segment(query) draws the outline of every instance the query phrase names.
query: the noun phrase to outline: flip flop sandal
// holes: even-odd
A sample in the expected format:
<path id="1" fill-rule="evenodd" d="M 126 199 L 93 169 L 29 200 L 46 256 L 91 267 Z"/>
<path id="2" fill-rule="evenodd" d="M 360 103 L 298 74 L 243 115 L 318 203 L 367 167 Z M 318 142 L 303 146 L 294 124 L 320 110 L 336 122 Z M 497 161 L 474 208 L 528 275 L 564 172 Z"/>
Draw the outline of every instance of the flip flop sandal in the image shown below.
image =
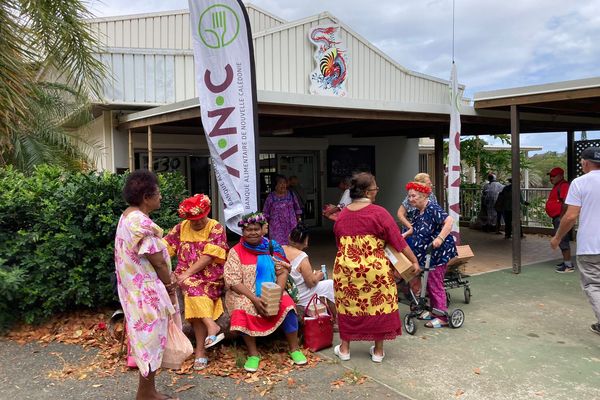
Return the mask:
<path id="1" fill-rule="evenodd" d="M 260 357 L 258 356 L 249 356 L 246 361 L 244 365 L 244 369 L 249 372 L 254 372 L 258 370 L 260 362 Z"/>
<path id="2" fill-rule="evenodd" d="M 211 335 L 206 337 L 204 344 L 205 349 L 212 347 L 222 341 L 225 337 L 223 333 L 219 333 L 218 335 Z"/>
<path id="3" fill-rule="evenodd" d="M 371 356 L 372 361 L 376 363 L 381 363 L 383 360 L 385 356 L 385 352 L 383 352 L 383 355 L 378 355 L 374 353 L 375 347 L 376 346 L 371 346 L 369 351 Z"/>
<path id="4" fill-rule="evenodd" d="M 426 323 L 424 326 L 428 328 L 432 328 L 435 329 L 444 327 L 448 326 L 448 323 L 445 323 L 440 320 L 441 319 L 436 318 Z"/>
<path id="5" fill-rule="evenodd" d="M 303 365 L 307 363 L 307 360 L 305 356 L 300 350 L 295 350 L 297 351 L 290 352 L 289 354 L 295 365 Z"/>
<path id="6" fill-rule="evenodd" d="M 334 353 L 340 360 L 345 361 L 350 360 L 350 353 L 341 353 L 340 348 L 341 345 L 336 345 L 334 348 Z"/>
<path id="7" fill-rule="evenodd" d="M 193 370 L 199 371 L 202 370 L 206 368 L 208 364 L 208 358 L 203 357 L 199 357 L 194 360 Z"/>

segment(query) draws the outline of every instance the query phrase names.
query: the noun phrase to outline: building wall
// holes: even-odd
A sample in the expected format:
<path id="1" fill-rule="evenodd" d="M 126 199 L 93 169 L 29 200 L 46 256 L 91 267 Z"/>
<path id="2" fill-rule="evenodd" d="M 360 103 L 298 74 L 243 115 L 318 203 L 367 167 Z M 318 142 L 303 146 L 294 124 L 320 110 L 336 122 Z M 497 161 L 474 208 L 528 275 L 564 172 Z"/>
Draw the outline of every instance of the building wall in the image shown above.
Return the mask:
<path id="1" fill-rule="evenodd" d="M 405 184 L 411 180 L 417 172 L 418 162 L 418 140 L 401 137 L 393 137 L 379 138 L 375 141 L 367 138 L 353 139 L 346 137 L 332 137 L 329 141 L 329 145 L 375 145 L 376 171 L 375 170 L 377 184 L 380 189 L 377 198 L 377 203 L 385 208 L 394 216 L 400 204 L 406 195 Z M 337 204 L 342 194 L 338 188 L 332 188 L 326 187 L 323 203 Z M 327 181 L 323 179 L 323 186 Z"/>
<path id="2" fill-rule="evenodd" d="M 321 24 L 340 24 L 342 42 L 346 48 L 348 73 L 347 84 L 348 97 L 364 100 L 419 104 L 448 104 L 448 85 L 446 81 L 412 72 L 405 69 L 328 13 L 285 24 L 261 13 L 254 12 L 251 16 L 251 24 L 258 24 L 258 29 L 253 25 L 253 40 L 258 90 L 291 93 L 308 94 L 310 86 L 309 76 L 316 65 L 313 57 L 315 48 L 308 39 L 310 29 Z M 93 20 L 91 24 L 94 31 L 100 36 L 105 47 L 99 56 L 111 73 L 111 78 L 106 80 L 104 101 L 110 103 L 153 106 L 172 103 L 197 97 L 188 13 L 183 11 L 179 13 L 138 16 L 120 17 L 112 19 Z"/>
<path id="3" fill-rule="evenodd" d="M 164 13 L 145 14 L 93 19 L 89 21 L 92 32 L 96 33 L 102 45 L 109 48 L 156 49 L 167 49 L 192 50 L 190 27 L 190 17 L 188 9 Z M 285 21 L 253 6 L 249 6 L 247 9 L 253 32 L 260 32 L 281 25 Z"/>

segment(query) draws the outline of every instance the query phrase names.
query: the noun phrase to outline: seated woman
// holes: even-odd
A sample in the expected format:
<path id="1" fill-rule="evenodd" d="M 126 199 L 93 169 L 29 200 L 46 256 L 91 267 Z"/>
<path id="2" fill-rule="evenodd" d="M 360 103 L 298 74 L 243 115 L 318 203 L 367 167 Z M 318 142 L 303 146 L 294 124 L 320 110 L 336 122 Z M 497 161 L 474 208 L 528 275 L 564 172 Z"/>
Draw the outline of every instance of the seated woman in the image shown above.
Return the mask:
<path id="1" fill-rule="evenodd" d="M 204 369 L 209 362 L 205 350 L 221 341 L 225 337 L 216 321 L 223 312 L 221 297 L 223 289 L 223 265 L 225 261 L 228 248 L 225 230 L 217 221 L 208 217 L 211 210 L 211 202 L 208 196 L 201 194 L 197 194 L 182 201 L 178 208 L 178 215 L 185 220 L 175 226 L 165 238 L 169 246 L 169 252 L 171 256 L 177 255 L 177 267 L 175 274 L 178 283 L 184 295 L 185 317 L 189 321 L 193 328 L 196 340 L 194 370 Z"/>
<path id="2" fill-rule="evenodd" d="M 298 325 L 294 302 L 284 289 L 289 272 L 289 265 L 286 261 L 284 251 L 278 243 L 264 238 L 266 219 L 262 213 L 256 213 L 244 215 L 238 225 L 242 228 L 242 239 L 229 252 L 224 268 L 224 278 L 226 290 L 225 300 L 226 306 L 230 314 L 230 330 L 241 332 L 248 351 L 248 357 L 243 368 L 251 373 L 259 369 L 260 358 L 256 343 L 256 336 L 266 336 L 272 333 L 281 325 L 289 345 L 289 354 L 294 363 L 299 365 L 307 362 L 306 358 L 299 348 L 297 335 Z M 267 315 L 267 302 L 260 297 L 263 282 L 276 283 L 281 289 L 281 298 L 277 314 L 273 316 Z"/>
<path id="3" fill-rule="evenodd" d="M 324 276 L 323 272 L 314 270 L 311 265 L 307 254 L 303 251 L 308 247 L 309 235 L 307 228 L 302 224 L 298 224 L 291 232 L 289 238 L 289 245 L 284 245 L 283 248 L 291 264 L 291 269 L 290 276 L 293 280 L 298 290 L 298 299 L 297 304 L 303 307 L 307 306 L 309 301 L 315 293 L 323 302 L 327 301 L 333 314 L 332 317 L 335 321 L 335 312 L 333 279 L 323 280 Z"/>

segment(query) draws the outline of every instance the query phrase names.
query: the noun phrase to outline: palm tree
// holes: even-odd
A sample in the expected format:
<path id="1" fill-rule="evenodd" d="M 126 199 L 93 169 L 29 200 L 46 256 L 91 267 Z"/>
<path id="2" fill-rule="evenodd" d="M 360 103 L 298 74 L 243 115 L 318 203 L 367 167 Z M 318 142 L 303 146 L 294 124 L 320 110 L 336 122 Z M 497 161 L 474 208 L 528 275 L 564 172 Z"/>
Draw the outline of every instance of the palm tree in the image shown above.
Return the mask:
<path id="1" fill-rule="evenodd" d="M 87 102 L 88 93 L 101 98 L 101 81 L 106 70 L 99 60 L 93 56 L 98 43 L 84 20 L 92 16 L 81 0 L 0 0 L 0 166 L 11 164 L 20 169 L 26 171 L 41 163 L 52 163 L 74 168 L 81 168 L 87 160 L 89 151 L 84 139 L 68 128 L 90 117 Z"/>

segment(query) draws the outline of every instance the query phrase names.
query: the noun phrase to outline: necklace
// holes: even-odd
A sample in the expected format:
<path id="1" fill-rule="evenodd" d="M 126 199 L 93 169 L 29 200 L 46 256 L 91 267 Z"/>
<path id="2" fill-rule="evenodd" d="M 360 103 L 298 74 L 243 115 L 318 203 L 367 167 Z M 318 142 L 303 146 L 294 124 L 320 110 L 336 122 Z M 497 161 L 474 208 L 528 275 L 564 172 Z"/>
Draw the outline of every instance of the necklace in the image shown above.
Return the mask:
<path id="1" fill-rule="evenodd" d="M 360 203 L 371 203 L 371 200 L 368 198 L 357 198 L 359 199 L 354 199 L 353 202 Z"/>

